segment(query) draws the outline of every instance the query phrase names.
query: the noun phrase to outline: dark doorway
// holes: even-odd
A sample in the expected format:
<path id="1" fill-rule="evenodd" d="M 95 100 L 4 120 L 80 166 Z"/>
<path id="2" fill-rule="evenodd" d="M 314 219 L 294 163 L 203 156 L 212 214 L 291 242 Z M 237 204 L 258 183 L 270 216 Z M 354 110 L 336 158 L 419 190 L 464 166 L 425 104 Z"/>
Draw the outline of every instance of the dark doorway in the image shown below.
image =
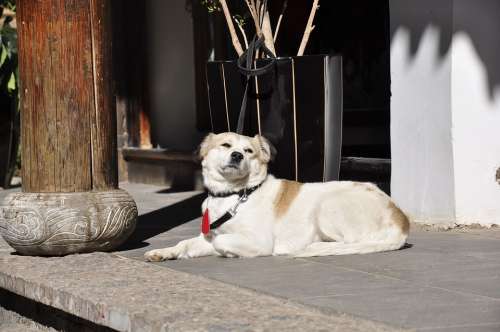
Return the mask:
<path id="1" fill-rule="evenodd" d="M 391 156 L 390 137 L 390 21 L 388 0 L 351 0 L 347 1 L 322 1 L 317 23 L 318 33 L 313 41 L 314 52 L 342 54 L 343 62 L 344 112 L 343 119 L 343 130 L 341 179 L 376 182 L 385 192 L 390 193 L 390 160 Z"/>
<path id="2" fill-rule="evenodd" d="M 387 0 L 351 0 L 347 1 L 322 1 L 318 24 L 319 33 L 315 46 L 318 51 L 324 53 L 340 53 L 343 57 L 344 110 L 343 155 L 361 157 L 390 158 L 390 34 L 389 5 Z"/>

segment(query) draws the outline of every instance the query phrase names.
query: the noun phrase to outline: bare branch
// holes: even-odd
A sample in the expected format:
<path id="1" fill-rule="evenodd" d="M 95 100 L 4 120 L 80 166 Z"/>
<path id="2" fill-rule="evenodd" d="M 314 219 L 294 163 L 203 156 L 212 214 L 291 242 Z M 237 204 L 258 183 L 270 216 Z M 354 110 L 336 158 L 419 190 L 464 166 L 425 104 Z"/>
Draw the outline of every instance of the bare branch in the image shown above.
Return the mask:
<path id="1" fill-rule="evenodd" d="M 226 0 L 219 0 L 220 3 L 222 7 L 226 21 L 230 34 L 231 35 L 232 43 L 239 57 L 243 54 L 243 50 L 240 43 L 235 29 L 232 20 L 231 15 L 227 6 Z"/>
<path id="2" fill-rule="evenodd" d="M 313 5 L 311 9 L 310 15 L 304 32 L 300 46 L 298 51 L 297 56 L 302 56 L 306 47 L 307 43 L 309 39 L 309 36 L 311 32 L 314 28 L 312 24 L 314 20 L 315 14 L 318 8 L 319 8 L 318 4 L 319 0 L 314 0 Z"/>
<path id="3" fill-rule="evenodd" d="M 245 2 L 250 13 L 253 19 L 254 15 L 255 17 L 254 9 L 252 5 L 249 0 L 245 0 Z"/>
<path id="4" fill-rule="evenodd" d="M 255 4 L 255 8 L 257 9 L 256 14 L 257 12 L 257 16 L 259 20 L 259 26 L 262 18 L 261 7 L 262 5 L 260 0 L 254 0 L 256 1 Z"/>
<path id="5" fill-rule="evenodd" d="M 255 6 L 255 1 L 253 0 L 245 0 L 250 12 L 253 19 L 256 31 L 256 33 L 259 37 L 261 34 L 261 30 L 258 16 L 256 7 Z"/>
<path id="6" fill-rule="evenodd" d="M 269 12 L 266 10 L 264 14 L 262 27 L 262 31 L 264 38 L 264 43 L 267 48 L 274 54 L 272 55 L 276 55 L 275 47 L 274 46 L 272 30 L 269 16 Z"/>
<path id="7" fill-rule="evenodd" d="M 283 17 L 287 7 L 288 0 L 284 0 L 281 12 L 279 17 L 278 20 L 275 30 L 273 38 L 274 43 L 276 43 L 276 41 L 281 23 Z"/>
<path id="8" fill-rule="evenodd" d="M 237 19 L 233 17 L 233 18 L 237 25 L 243 37 L 245 46 L 245 49 L 248 49 L 248 41 L 244 30 L 242 26 L 238 20 Z"/>
<path id="9" fill-rule="evenodd" d="M 253 9 L 254 7 L 254 11 L 256 15 L 257 14 L 256 9 L 257 8 L 255 2 L 255 0 L 250 0 L 250 2 L 252 6 Z"/>

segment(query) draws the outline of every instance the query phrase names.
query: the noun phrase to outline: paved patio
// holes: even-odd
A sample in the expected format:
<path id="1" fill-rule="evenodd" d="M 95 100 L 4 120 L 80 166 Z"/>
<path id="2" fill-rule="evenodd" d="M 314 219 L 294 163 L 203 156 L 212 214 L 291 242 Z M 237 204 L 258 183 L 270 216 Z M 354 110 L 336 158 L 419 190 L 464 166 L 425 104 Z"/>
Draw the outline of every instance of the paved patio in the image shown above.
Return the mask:
<path id="1" fill-rule="evenodd" d="M 283 299 L 290 303 L 299 303 L 328 315 L 347 313 L 349 317 L 354 317 L 381 322 L 397 328 L 408 328 L 424 331 L 500 331 L 500 229 L 465 228 L 448 231 L 439 231 L 421 227 L 413 227 L 406 249 L 393 252 L 375 254 L 296 259 L 284 257 L 269 257 L 250 259 L 228 259 L 213 257 L 155 263 L 142 263 L 138 266 L 165 267 L 165 272 L 175 270 L 236 286 Z M 168 189 L 153 186 L 124 183 L 122 187 L 130 192 L 136 200 L 140 214 L 138 227 L 132 238 L 115 253 L 121 257 L 141 261 L 143 253 L 148 250 L 173 245 L 183 239 L 196 235 L 199 229 L 200 205 L 205 196 L 199 192 L 170 193 Z"/>

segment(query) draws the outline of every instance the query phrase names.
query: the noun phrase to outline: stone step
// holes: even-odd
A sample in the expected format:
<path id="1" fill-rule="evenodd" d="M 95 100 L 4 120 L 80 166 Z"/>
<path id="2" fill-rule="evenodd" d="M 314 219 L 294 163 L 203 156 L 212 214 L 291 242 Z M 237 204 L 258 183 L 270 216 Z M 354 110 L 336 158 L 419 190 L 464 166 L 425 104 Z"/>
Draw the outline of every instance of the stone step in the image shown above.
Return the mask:
<path id="1" fill-rule="evenodd" d="M 67 318 L 81 324 L 81 330 L 91 331 L 96 329 L 84 328 L 85 324 L 102 327 L 102 331 L 114 330 L 121 331 L 227 331 L 249 330 L 288 331 L 292 330 L 307 331 L 331 330 L 336 331 L 395 331 L 398 330 L 383 324 L 332 311 L 328 312 L 235 286 L 174 270 L 108 253 L 97 253 L 48 258 L 13 255 L 5 251 L 0 253 L 0 286 L 4 291 L 0 298 L 1 306 L 12 304 L 12 297 L 20 297 L 19 301 L 33 301 L 47 311 L 43 316 L 51 316 L 51 308 L 57 317 L 72 316 Z M 61 325 L 56 322 L 55 329 L 62 330 Z M 46 318 L 45 324 L 51 325 Z"/>
<path id="2" fill-rule="evenodd" d="M 5 323 L 0 323 L 0 332 L 32 332 L 51 331 L 47 329 L 45 330 L 31 327 L 24 324 L 18 323 L 9 323 L 3 324 Z"/>

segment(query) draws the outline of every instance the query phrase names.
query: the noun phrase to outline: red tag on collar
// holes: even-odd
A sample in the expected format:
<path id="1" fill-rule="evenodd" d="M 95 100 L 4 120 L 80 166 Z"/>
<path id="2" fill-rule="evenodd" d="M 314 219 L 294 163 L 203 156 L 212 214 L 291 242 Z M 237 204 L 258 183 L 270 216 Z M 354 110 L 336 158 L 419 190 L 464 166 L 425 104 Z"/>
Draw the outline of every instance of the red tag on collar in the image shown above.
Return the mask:
<path id="1" fill-rule="evenodd" d="M 208 234 L 210 231 L 210 220 L 209 211 L 207 208 L 204 213 L 202 218 L 201 231 L 204 234 Z"/>

